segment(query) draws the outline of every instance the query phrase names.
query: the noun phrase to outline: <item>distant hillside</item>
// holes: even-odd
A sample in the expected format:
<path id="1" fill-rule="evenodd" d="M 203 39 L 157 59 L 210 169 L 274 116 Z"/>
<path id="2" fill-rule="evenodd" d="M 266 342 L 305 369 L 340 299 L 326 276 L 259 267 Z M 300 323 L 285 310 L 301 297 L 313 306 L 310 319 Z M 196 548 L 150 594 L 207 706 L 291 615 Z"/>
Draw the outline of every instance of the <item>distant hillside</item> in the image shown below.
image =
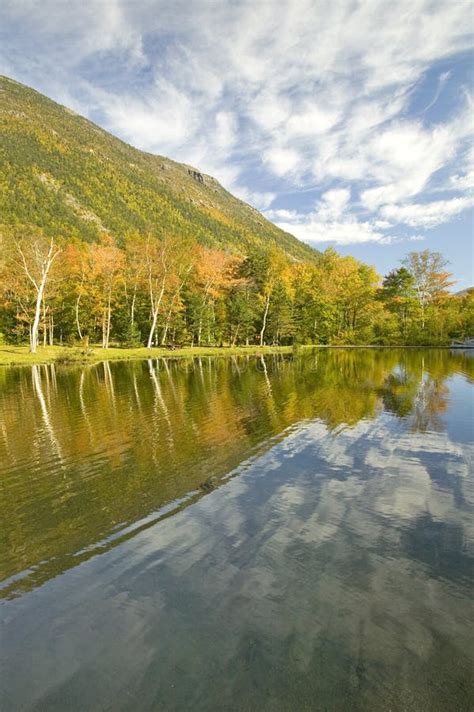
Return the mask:
<path id="1" fill-rule="evenodd" d="M 86 240 L 93 240 L 102 232 L 111 232 L 119 241 L 124 235 L 150 230 L 193 235 L 203 244 L 245 254 L 251 247 L 277 245 L 295 260 L 314 261 L 319 253 L 269 222 L 256 210 L 230 194 L 214 179 L 189 166 L 135 149 L 95 125 L 91 122 L 33 90 L 5 77 L 0 78 L 0 223 L 11 225 L 22 224 L 40 226 L 57 235 L 74 235 Z"/>

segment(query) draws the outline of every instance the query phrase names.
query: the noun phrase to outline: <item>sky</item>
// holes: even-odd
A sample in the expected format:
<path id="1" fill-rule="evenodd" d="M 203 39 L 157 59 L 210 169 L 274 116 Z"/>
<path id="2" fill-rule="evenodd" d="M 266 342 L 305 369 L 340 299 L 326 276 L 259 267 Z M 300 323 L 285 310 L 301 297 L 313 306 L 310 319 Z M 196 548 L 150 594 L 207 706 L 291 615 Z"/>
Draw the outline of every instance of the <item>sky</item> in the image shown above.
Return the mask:
<path id="1" fill-rule="evenodd" d="M 85 116 L 136 147 L 190 164 L 217 178 L 229 190 L 262 211 L 270 220 L 320 250 L 331 247 L 376 266 L 381 275 L 398 266 L 405 253 L 427 249 L 444 253 L 461 289 L 474 285 L 473 250 L 474 165 L 473 62 L 474 5 L 468 0 L 192 0 L 2 0 L 0 7 L 0 72 L 32 87 Z"/>

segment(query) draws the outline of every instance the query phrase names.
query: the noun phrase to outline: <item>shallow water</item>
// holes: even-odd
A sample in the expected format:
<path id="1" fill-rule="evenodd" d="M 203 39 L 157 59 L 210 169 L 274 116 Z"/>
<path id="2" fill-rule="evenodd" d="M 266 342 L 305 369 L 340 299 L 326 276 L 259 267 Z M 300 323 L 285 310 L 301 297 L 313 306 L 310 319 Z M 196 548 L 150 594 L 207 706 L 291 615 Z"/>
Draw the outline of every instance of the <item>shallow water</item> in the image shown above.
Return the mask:
<path id="1" fill-rule="evenodd" d="M 0 447 L 2 534 L 0 601 L 2 670 L 0 689 L 1 710 L 210 710 L 214 711 L 345 710 L 473 710 L 474 614 L 472 603 L 474 546 L 473 407 L 474 358 L 442 350 L 317 350 L 301 358 L 163 360 L 70 367 L 39 366 L 0 369 Z"/>

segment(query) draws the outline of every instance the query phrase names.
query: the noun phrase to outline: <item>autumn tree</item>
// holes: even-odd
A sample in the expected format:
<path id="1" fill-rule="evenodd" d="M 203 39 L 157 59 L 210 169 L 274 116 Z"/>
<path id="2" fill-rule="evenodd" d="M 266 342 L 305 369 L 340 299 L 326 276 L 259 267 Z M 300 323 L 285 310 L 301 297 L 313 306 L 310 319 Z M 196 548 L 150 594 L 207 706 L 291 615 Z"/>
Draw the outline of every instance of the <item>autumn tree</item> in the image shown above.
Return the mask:
<path id="1" fill-rule="evenodd" d="M 167 235 L 161 238 L 154 236 L 149 236 L 146 241 L 145 254 L 146 272 L 149 296 L 151 323 L 147 343 L 147 348 L 151 348 L 156 339 L 156 335 L 160 314 L 164 317 L 163 326 L 162 343 L 164 343 L 169 328 L 172 315 L 181 293 L 192 269 L 196 256 L 192 240 L 175 235 Z"/>
<path id="2" fill-rule="evenodd" d="M 124 250 L 124 286 L 126 299 L 129 310 L 129 316 L 130 324 L 134 326 L 137 299 L 140 292 L 146 288 L 146 269 L 147 265 L 146 256 L 146 242 L 140 234 L 132 234 L 125 239 Z"/>
<path id="3" fill-rule="evenodd" d="M 161 342 L 162 346 L 166 344 L 169 332 L 174 318 L 184 310 L 182 299 L 183 291 L 190 278 L 191 274 L 196 267 L 199 257 L 196 244 L 193 239 L 187 238 L 182 238 L 175 242 L 173 250 L 173 259 L 171 272 L 169 282 L 169 286 L 162 328 Z"/>
<path id="4" fill-rule="evenodd" d="M 191 295 L 191 310 L 190 317 L 193 339 L 199 346 L 203 340 L 203 333 L 206 332 L 206 342 L 210 343 L 214 326 L 216 322 L 216 304 L 218 300 L 223 299 L 226 291 L 232 285 L 234 272 L 238 261 L 236 257 L 219 250 L 213 250 L 200 246 L 197 249 L 197 256 L 193 287 Z"/>
<path id="5" fill-rule="evenodd" d="M 84 333 L 81 316 L 81 304 L 90 297 L 92 290 L 90 287 L 89 282 L 93 275 L 90 270 L 91 266 L 91 246 L 86 243 L 75 241 L 67 245 L 64 250 L 62 262 L 62 275 L 64 279 L 66 291 L 68 291 L 73 304 L 74 324 L 79 339 L 83 339 Z"/>
<path id="6" fill-rule="evenodd" d="M 124 255 L 123 251 L 119 249 L 111 236 L 103 235 L 100 241 L 91 245 L 89 253 L 89 288 L 94 300 L 94 312 L 99 315 L 101 326 L 101 348 L 109 348 L 112 318 L 112 312 L 117 296 L 117 287 L 123 279 Z"/>
<path id="7" fill-rule="evenodd" d="M 247 257 L 242 266 L 242 274 L 253 283 L 254 291 L 260 307 L 261 313 L 258 335 L 259 344 L 263 347 L 271 307 L 277 308 L 275 297 L 277 293 L 282 297 L 290 293 L 292 289 L 291 282 L 291 269 L 287 259 L 283 253 L 275 247 L 267 251 L 255 250 Z"/>
<path id="8" fill-rule="evenodd" d="M 145 250 L 146 270 L 149 294 L 151 323 L 147 343 L 147 349 L 153 346 L 161 304 L 165 292 L 167 280 L 170 272 L 171 252 L 171 240 L 167 237 L 160 239 L 155 236 L 149 235 L 146 242 Z"/>
<path id="9" fill-rule="evenodd" d="M 451 280 L 452 274 L 446 270 L 447 262 L 441 254 L 437 252 L 432 252 L 427 249 L 421 252 L 410 252 L 403 261 L 403 264 L 412 276 L 413 280 L 413 285 L 420 308 L 421 314 L 421 327 L 423 331 L 425 327 L 426 310 L 429 305 L 435 302 L 445 295 L 448 289 L 454 282 Z"/>
<path id="10" fill-rule="evenodd" d="M 108 348 L 112 332 L 117 342 L 138 347 L 144 334 L 147 346 L 172 344 L 277 344 L 300 343 L 347 344 L 448 344 L 454 338 L 473 338 L 474 298 L 470 292 L 459 296 L 449 294 L 450 276 L 442 255 L 427 251 L 408 255 L 403 265 L 387 274 L 381 283 L 375 269 L 351 257 L 343 257 L 330 248 L 309 263 L 294 262 L 278 248 L 252 250 L 245 258 L 198 244 L 192 235 L 173 233 L 167 235 L 134 233 L 117 239 L 109 232 L 88 243 L 72 237 L 62 246 L 39 230 L 26 232 L 20 229 L 0 232 L 0 338 L 17 343 L 29 339 L 31 351 L 36 350 L 41 331 L 44 343 L 52 343 L 55 333 L 68 340 L 89 337 Z"/>
<path id="11" fill-rule="evenodd" d="M 16 291 L 17 297 L 29 326 L 30 353 L 36 353 L 38 344 L 38 337 L 41 314 L 45 307 L 44 301 L 46 288 L 51 272 L 53 264 L 62 250 L 53 237 L 49 237 L 40 230 L 24 232 L 19 229 L 8 235 L 4 235 L 2 240 L 5 244 L 8 257 L 8 270 L 10 274 L 10 283 Z"/>

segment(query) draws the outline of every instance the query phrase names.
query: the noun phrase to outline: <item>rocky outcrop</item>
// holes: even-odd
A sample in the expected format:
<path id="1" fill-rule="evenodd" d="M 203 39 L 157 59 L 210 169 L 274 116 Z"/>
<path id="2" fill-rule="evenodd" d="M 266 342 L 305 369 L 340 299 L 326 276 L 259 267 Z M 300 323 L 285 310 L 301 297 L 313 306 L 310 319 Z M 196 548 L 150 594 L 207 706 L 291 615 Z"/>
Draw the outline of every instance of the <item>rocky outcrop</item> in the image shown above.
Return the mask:
<path id="1" fill-rule="evenodd" d="M 203 174 L 197 171 L 192 169 L 188 169 L 188 174 L 194 179 L 200 183 L 204 183 L 204 178 Z"/>

